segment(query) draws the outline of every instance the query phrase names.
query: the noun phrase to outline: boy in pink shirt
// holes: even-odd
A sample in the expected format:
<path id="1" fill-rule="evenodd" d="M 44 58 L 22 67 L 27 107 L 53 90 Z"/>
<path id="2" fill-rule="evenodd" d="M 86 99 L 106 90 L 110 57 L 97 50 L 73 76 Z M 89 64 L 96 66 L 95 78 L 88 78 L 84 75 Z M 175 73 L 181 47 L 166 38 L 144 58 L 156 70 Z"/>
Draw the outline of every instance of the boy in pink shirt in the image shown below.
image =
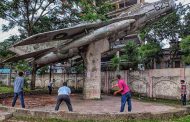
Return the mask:
<path id="1" fill-rule="evenodd" d="M 126 81 L 122 80 L 120 75 L 117 75 L 118 81 L 118 83 L 116 85 L 112 86 L 112 88 L 116 86 L 119 87 L 119 90 L 114 92 L 114 95 L 118 94 L 116 93 L 121 93 L 122 94 L 121 101 L 121 105 L 120 112 L 123 112 L 125 107 L 126 101 L 128 104 L 128 112 L 131 112 L 132 108 L 131 99 L 131 95 L 130 90 L 128 86 L 125 82 Z"/>

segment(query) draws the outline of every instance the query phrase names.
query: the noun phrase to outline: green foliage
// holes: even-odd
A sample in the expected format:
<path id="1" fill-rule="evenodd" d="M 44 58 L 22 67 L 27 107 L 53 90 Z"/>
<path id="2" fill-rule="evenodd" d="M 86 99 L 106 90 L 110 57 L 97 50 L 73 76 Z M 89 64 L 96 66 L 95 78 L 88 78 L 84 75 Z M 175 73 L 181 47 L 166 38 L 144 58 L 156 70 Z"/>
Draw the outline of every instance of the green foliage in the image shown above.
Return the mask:
<path id="1" fill-rule="evenodd" d="M 124 66 L 126 68 L 131 68 L 136 69 L 137 67 L 138 61 L 139 63 L 138 58 L 138 45 L 133 41 L 128 41 L 124 48 L 124 53 L 119 55 L 121 56 L 120 57 L 114 56 L 111 60 L 111 64 L 113 65 L 111 65 L 114 69 L 118 68 L 119 69 L 123 67 Z"/>
<path id="2" fill-rule="evenodd" d="M 1 86 L 0 87 L 0 93 L 13 93 L 14 91 L 13 87 Z M 29 92 L 30 90 L 26 88 L 24 88 L 25 93 L 26 92 Z"/>
<path id="3" fill-rule="evenodd" d="M 137 66 L 138 62 L 138 45 L 133 41 L 128 41 L 124 48 L 125 50 L 123 55 L 121 56 L 122 60 L 129 63 L 131 68 L 133 67 L 133 68 Z"/>
<path id="4" fill-rule="evenodd" d="M 79 10 L 75 7 L 77 2 L 74 0 L 67 0 L 63 2 L 64 1 L 58 0 L 30 0 L 21 0 L 23 1 L 17 0 L 8 0 L 10 1 L 5 0 L 1 0 L 0 7 L 0 18 L 4 19 L 8 21 L 8 24 L 2 26 L 2 31 L 7 31 L 17 26 L 19 27 L 19 31 L 21 35 L 27 37 L 40 32 L 48 31 L 65 27 L 74 23 L 78 22 L 79 19 L 77 17 L 75 13 L 77 13 L 78 11 Z"/>
<path id="5" fill-rule="evenodd" d="M 28 88 L 29 84 L 28 81 L 31 79 L 28 77 L 24 77 L 24 87 L 27 88 Z"/>
<path id="6" fill-rule="evenodd" d="M 0 89 L 0 93 L 13 93 L 13 88 L 11 87 L 1 86 Z"/>
<path id="7" fill-rule="evenodd" d="M 0 80 L 0 86 L 4 85 L 3 84 L 2 80 L 1 82 Z"/>
<path id="8" fill-rule="evenodd" d="M 129 41 L 125 46 L 124 48 L 125 50 L 123 54 L 118 58 L 119 57 L 115 56 L 111 59 L 113 69 L 119 66 L 125 66 L 126 69 L 127 68 L 131 68 L 135 69 L 137 68 L 137 64 L 141 63 L 142 64 L 146 64 L 147 68 L 151 68 L 150 65 L 152 65 L 154 59 L 160 59 L 158 58 L 160 55 L 161 51 L 161 47 L 158 43 L 154 42 L 147 42 L 147 43 L 142 45 L 138 45 L 133 41 Z M 125 62 L 125 65 L 123 63 L 121 62 Z"/>
<path id="9" fill-rule="evenodd" d="M 116 56 L 114 56 L 111 60 L 111 62 L 112 66 L 111 64 L 112 68 L 117 69 L 117 68 L 120 69 L 119 67 L 120 67 L 121 58 Z"/>
<path id="10" fill-rule="evenodd" d="M 14 55 L 14 53 L 8 50 L 11 45 L 14 41 L 15 38 L 16 40 L 16 36 L 11 36 L 10 38 L 5 40 L 4 42 L 0 42 L 0 61 L 1 61 Z"/>
<path id="11" fill-rule="evenodd" d="M 190 7 L 188 6 L 183 6 L 180 4 L 177 10 L 170 14 L 164 17 L 159 19 L 158 21 L 148 25 L 140 31 L 140 34 L 139 34 L 141 38 L 144 42 L 155 42 L 159 45 L 160 45 L 164 46 L 165 42 L 162 41 L 167 41 L 170 45 L 169 51 L 170 57 L 170 58 L 168 61 L 170 66 L 168 67 L 173 67 L 173 63 L 174 59 L 178 56 L 179 52 L 179 38 L 183 37 L 183 38 L 190 34 Z M 159 50 L 159 46 L 156 46 L 155 49 L 151 49 L 151 52 L 148 48 L 152 46 L 146 45 L 146 47 L 142 46 L 141 49 L 141 60 L 146 63 L 147 62 L 151 62 L 152 58 L 157 58 L 152 55 L 153 54 L 155 54 L 156 55 Z M 183 58 L 184 62 L 189 63 L 188 61 L 190 58 L 190 57 L 186 56 L 184 57 Z M 142 53 L 144 47 L 148 51 L 144 51 L 145 54 Z M 151 58 L 146 58 L 148 57 L 153 57 Z M 161 49 L 160 52 L 161 54 Z"/>
<path id="12" fill-rule="evenodd" d="M 41 67 L 41 68 L 37 70 L 37 74 L 40 75 L 41 75 L 45 74 L 48 69 L 48 66 L 43 66 L 45 67 Z"/>
<path id="13" fill-rule="evenodd" d="M 82 12 L 80 14 L 80 18 L 85 21 L 92 21 L 101 20 L 105 20 L 107 19 L 105 15 L 112 7 L 110 6 L 112 5 L 107 2 L 99 1 L 97 5 L 94 5 L 94 4 L 93 0 L 81 0 L 80 3 L 82 5 L 80 5 L 82 9 Z"/>
<path id="14" fill-rule="evenodd" d="M 140 46 L 138 51 L 139 53 L 140 58 L 139 56 L 141 63 L 146 63 L 151 61 L 152 60 L 160 53 L 161 49 L 160 45 L 158 43 L 154 42 L 149 42 Z"/>
<path id="15" fill-rule="evenodd" d="M 145 38 L 147 34 L 145 30 L 142 30 L 139 34 L 141 40 L 145 40 Z"/>
<path id="16" fill-rule="evenodd" d="M 23 71 L 21 72 L 26 71 L 32 71 L 32 67 L 30 66 L 29 66 L 28 62 L 21 60 L 19 61 L 18 62 L 14 64 L 14 68 L 18 71 Z"/>
<path id="17" fill-rule="evenodd" d="M 189 32 L 190 28 L 190 8 L 189 6 L 185 6 L 179 5 L 178 9 L 172 13 L 166 16 L 159 19 L 158 21 L 154 22 L 153 23 L 148 25 L 140 31 L 140 36 L 142 40 L 151 41 L 153 40 L 159 42 L 163 42 L 161 41 L 166 40 L 169 42 L 177 42 L 179 41 L 179 37 L 185 37 L 190 34 Z"/>
<path id="18" fill-rule="evenodd" d="M 185 38 L 181 40 L 180 44 L 180 48 L 183 53 L 184 53 L 182 57 L 183 60 L 185 64 L 190 64 L 190 35 Z"/>
<path id="19" fill-rule="evenodd" d="M 76 66 L 75 67 L 76 73 L 84 73 L 84 69 L 85 71 L 84 66 L 82 63 Z"/>

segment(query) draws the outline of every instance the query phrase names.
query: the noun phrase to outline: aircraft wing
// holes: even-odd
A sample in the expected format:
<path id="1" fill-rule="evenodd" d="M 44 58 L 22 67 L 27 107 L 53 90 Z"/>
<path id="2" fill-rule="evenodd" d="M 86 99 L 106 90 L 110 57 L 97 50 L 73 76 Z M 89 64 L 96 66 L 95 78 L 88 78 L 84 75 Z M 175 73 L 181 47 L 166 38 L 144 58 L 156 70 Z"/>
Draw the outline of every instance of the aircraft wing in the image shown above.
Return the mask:
<path id="1" fill-rule="evenodd" d="M 35 58 L 40 57 L 50 52 L 55 51 L 56 51 L 56 48 L 50 48 L 42 50 L 29 53 L 23 55 L 15 56 L 14 56 L 3 61 L 2 63 L 11 62 L 20 60 L 30 58 Z"/>

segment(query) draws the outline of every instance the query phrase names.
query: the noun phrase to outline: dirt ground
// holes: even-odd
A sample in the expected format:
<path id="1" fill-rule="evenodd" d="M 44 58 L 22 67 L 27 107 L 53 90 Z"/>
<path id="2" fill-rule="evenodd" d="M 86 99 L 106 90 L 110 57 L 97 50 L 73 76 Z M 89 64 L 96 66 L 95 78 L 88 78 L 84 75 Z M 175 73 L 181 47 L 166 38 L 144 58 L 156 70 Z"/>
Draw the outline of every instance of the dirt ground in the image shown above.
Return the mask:
<path id="1" fill-rule="evenodd" d="M 75 112 L 90 113 L 102 113 L 115 112 L 119 112 L 120 108 L 120 96 L 112 96 L 102 95 L 102 99 L 100 100 L 84 100 L 81 95 L 76 94 L 72 94 L 71 97 L 71 101 L 73 108 L 73 109 Z M 29 96 L 24 96 L 25 98 L 25 102 L 26 108 L 31 109 L 47 111 L 54 111 L 56 100 L 57 95 L 27 95 Z M 132 99 L 132 112 L 158 112 L 171 110 L 176 108 L 173 106 L 169 106 L 158 103 L 154 103 L 142 102 L 138 100 L 134 99 Z M 11 106 L 12 100 L 12 98 L 6 98 L 8 99 L 1 100 L 0 103 L 7 106 Z M 58 110 L 64 111 L 68 111 L 66 104 L 64 102 L 60 105 L 60 109 Z M 15 107 L 21 107 L 20 104 L 20 100 L 18 99 Z M 126 103 L 125 111 L 127 112 L 127 105 Z"/>

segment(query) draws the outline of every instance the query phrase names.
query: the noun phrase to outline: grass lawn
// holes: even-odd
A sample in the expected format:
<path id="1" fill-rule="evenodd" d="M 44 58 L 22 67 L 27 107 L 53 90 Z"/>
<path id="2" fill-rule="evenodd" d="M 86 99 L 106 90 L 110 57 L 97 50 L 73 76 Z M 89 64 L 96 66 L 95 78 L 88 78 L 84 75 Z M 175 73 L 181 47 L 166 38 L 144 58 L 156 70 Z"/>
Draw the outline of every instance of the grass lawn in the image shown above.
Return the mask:
<path id="1" fill-rule="evenodd" d="M 138 96 L 134 96 L 131 98 L 136 99 L 137 99 L 143 102 L 159 103 L 167 105 L 172 105 L 170 106 L 177 105 L 181 105 L 181 101 L 179 100 L 164 99 L 159 98 L 155 99 L 146 97 L 141 97 L 140 100 Z M 188 104 L 188 101 L 187 102 Z"/>
<path id="2" fill-rule="evenodd" d="M 13 87 L 12 85 L 12 87 L 4 86 L 0 86 L 0 94 L 7 93 L 13 93 L 14 92 Z M 26 92 L 29 92 L 31 90 L 28 88 L 24 88 L 25 93 Z"/>
<path id="3" fill-rule="evenodd" d="M 176 118 L 168 120 L 74 120 L 76 121 L 70 120 L 70 121 L 68 120 L 64 120 L 52 118 L 51 119 L 45 118 L 43 119 L 39 118 L 23 117 L 14 117 L 10 119 L 10 122 L 16 121 L 29 122 L 190 122 L 190 115 L 187 116 L 179 118 Z M 8 122 L 9 122 L 9 120 L 5 121 Z"/>

